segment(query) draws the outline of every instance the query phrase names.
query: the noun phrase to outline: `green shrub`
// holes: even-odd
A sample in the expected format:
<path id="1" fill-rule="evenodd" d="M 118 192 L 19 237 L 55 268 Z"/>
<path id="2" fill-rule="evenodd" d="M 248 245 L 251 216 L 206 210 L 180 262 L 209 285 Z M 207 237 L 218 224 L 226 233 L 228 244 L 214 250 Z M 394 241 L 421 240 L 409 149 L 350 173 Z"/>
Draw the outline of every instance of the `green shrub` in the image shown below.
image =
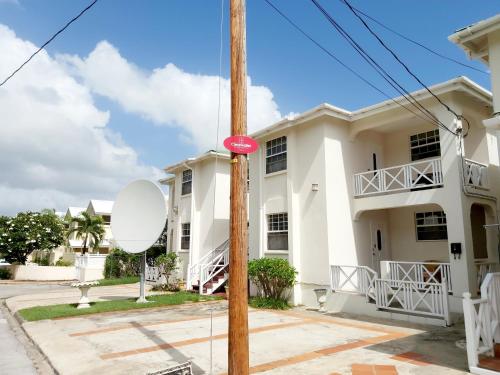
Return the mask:
<path id="1" fill-rule="evenodd" d="M 269 309 L 282 310 L 289 309 L 290 307 L 287 302 L 286 300 L 281 299 L 277 299 L 262 297 L 251 297 L 249 300 L 249 305 L 254 308 L 262 308 Z"/>
<path id="2" fill-rule="evenodd" d="M 297 272 L 294 267 L 289 264 L 287 260 L 278 258 L 261 258 L 250 261 L 248 265 L 248 274 L 250 279 L 257 287 L 263 296 L 263 297 L 275 300 L 286 300 L 288 296 L 285 294 L 295 284 Z"/>
<path id="3" fill-rule="evenodd" d="M 64 258 L 60 257 L 55 264 L 55 266 L 59 266 L 63 267 L 72 266 L 72 262 L 63 260 L 63 259 Z"/>
<path id="4" fill-rule="evenodd" d="M 111 278 L 120 278 L 138 275 L 140 273 L 142 254 L 130 254 L 125 252 L 120 249 L 113 249 L 110 253 L 106 258 L 104 271 L 104 275 L 106 279 Z"/>
<path id="5" fill-rule="evenodd" d="M 155 266 L 159 267 L 160 276 L 164 276 L 164 281 L 161 285 L 157 285 L 155 290 L 170 291 L 176 291 L 180 290 L 179 281 L 172 275 L 177 271 L 179 267 L 179 257 L 177 253 L 173 252 L 168 252 L 170 253 L 162 254 L 155 259 Z"/>
<path id="6" fill-rule="evenodd" d="M 50 252 L 44 251 L 40 252 L 39 252 L 35 255 L 34 262 L 40 266 L 49 266 L 50 264 Z"/>
<path id="7" fill-rule="evenodd" d="M 7 268 L 2 267 L 1 269 L 0 267 L 0 279 L 3 280 L 7 280 L 11 278 L 11 273 L 9 269 Z"/>

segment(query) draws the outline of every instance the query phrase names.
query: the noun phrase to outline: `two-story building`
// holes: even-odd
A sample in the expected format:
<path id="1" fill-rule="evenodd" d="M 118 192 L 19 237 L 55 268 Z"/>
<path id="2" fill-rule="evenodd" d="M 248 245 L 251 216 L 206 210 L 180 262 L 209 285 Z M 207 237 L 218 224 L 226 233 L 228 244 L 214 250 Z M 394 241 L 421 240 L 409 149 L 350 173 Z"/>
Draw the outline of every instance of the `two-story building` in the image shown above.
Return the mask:
<path id="1" fill-rule="evenodd" d="M 316 305 L 315 289 L 324 288 L 364 294 L 367 299 L 377 300 L 377 307 L 407 309 L 400 305 L 421 303 L 418 291 L 408 290 L 416 286 L 404 283 L 421 282 L 420 289 L 430 290 L 428 283 L 436 284 L 440 295 L 452 293 L 449 303 L 452 311 L 460 311 L 460 299 L 464 291 L 478 292 L 478 271 L 490 263 L 498 263 L 498 239 L 495 231 L 486 231 L 484 225 L 498 222 L 499 172 L 498 138 L 496 133 L 485 128 L 481 122 L 491 114 L 491 93 L 466 78 L 461 77 L 432 87 L 431 91 L 466 120 L 457 119 L 424 90 L 411 94 L 447 127 L 440 128 L 389 100 L 351 113 L 325 103 L 292 119 L 285 119 L 252 135 L 260 144 L 260 150 L 250 158 L 249 210 L 250 214 L 249 237 L 251 258 L 267 256 L 285 258 L 298 269 L 298 283 L 293 291 L 293 301 L 298 304 Z M 337 294 L 329 299 L 330 309 L 362 311 L 360 306 Z M 423 300 L 442 312 L 440 305 L 448 301 L 424 291 Z M 414 295 L 417 301 L 406 301 L 400 294 Z M 394 286 L 401 288 L 395 293 Z"/>
<path id="2" fill-rule="evenodd" d="M 167 250 L 175 252 L 179 254 L 181 261 L 180 277 L 185 280 L 188 289 L 196 287 L 200 277 L 200 266 L 209 264 L 213 261 L 220 263 L 228 259 L 227 255 L 229 232 L 229 155 L 224 153 L 209 151 L 194 158 L 190 158 L 165 168 L 165 172 L 172 176 L 160 180 L 162 184 L 168 186 L 169 194 L 168 208 L 169 214 L 168 229 L 169 227 Z M 202 273 L 209 273 L 202 278 L 213 278 L 216 267 L 210 269 L 202 268 Z M 213 287 L 220 286 L 228 276 L 222 275 L 221 280 Z"/>

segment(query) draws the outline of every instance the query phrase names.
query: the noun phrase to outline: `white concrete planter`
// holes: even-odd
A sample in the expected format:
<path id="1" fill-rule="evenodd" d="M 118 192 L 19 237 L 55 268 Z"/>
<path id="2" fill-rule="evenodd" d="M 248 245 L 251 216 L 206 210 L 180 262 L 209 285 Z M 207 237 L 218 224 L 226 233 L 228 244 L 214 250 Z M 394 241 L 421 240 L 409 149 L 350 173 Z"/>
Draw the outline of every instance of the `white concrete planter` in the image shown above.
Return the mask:
<path id="1" fill-rule="evenodd" d="M 317 300 L 319 307 L 319 312 L 326 312 L 325 304 L 326 302 L 327 293 L 327 289 L 325 288 L 320 288 L 312 290 L 315 292 L 317 299 Z"/>

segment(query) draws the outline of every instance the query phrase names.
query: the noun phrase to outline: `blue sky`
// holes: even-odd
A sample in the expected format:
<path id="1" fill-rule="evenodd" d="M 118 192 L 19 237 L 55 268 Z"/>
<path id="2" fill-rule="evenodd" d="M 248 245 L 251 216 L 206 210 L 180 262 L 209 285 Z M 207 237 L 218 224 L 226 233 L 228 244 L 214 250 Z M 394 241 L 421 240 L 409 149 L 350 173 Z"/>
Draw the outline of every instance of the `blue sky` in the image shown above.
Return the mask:
<path id="1" fill-rule="evenodd" d="M 183 71 L 195 75 L 217 76 L 219 71 L 219 29 L 221 0 L 164 0 L 100 0 L 92 9 L 54 41 L 47 49 L 51 56 L 74 55 L 84 60 L 105 39 L 131 67 L 135 67 L 146 75 L 169 64 L 173 64 Z M 247 35 L 248 71 L 253 85 L 268 87 L 281 115 L 301 112 L 324 102 L 352 110 L 386 99 L 336 63 L 284 21 L 262 0 L 247 0 Z M 423 1 L 386 0 L 374 1 L 351 0 L 353 5 L 402 33 L 419 41 L 444 54 L 482 69 L 487 69 L 478 62 L 468 61 L 462 51 L 446 39 L 456 29 L 496 14 L 500 9 L 500 2 L 487 0 L 457 0 Z M 201 152 L 200 148 L 190 142 L 180 124 L 153 123 L 151 117 L 129 107 L 110 95 L 97 93 L 92 94 L 96 107 L 111 114 L 107 128 L 120 135 L 136 152 L 140 163 L 160 168 Z M 89 0 L 0 0 L 0 22 L 16 33 L 17 38 L 39 45 L 90 2 Z M 391 95 L 396 96 L 336 33 L 309 0 L 272 0 L 286 14 L 340 58 Z M 442 60 L 374 25 L 373 27 L 427 84 L 435 84 L 463 74 L 486 88 L 490 87 L 489 76 Z M 321 4 L 379 61 L 410 91 L 420 88 L 375 41 L 339 0 L 321 0 Z M 222 77 L 229 78 L 228 0 L 225 0 L 223 69 Z M 215 126 L 215 117 L 207 118 L 207 126 Z M 193 109 L 199 104 L 192 102 Z"/>
<path id="2" fill-rule="evenodd" d="M 189 72 L 214 75 L 218 75 L 219 31 L 220 1 L 178 1 L 100 0 L 95 7 L 48 47 L 48 52 L 87 55 L 100 40 L 107 40 L 119 49 L 121 54 L 130 61 L 144 69 L 155 69 L 171 62 Z M 327 102 L 348 109 L 356 109 L 385 99 L 337 64 L 280 18 L 263 0 L 249 0 L 247 5 L 248 73 L 255 84 L 263 84 L 271 89 L 282 113 L 301 112 L 322 102 Z M 441 0 L 437 1 L 358 1 L 351 3 L 391 27 L 451 57 L 467 62 L 463 53 L 446 39 L 455 29 L 492 15 L 500 10 L 499 4 L 494 1 Z M 98 106 L 111 110 L 110 128 L 121 133 L 125 141 L 135 148 L 143 161 L 161 167 L 197 152 L 191 145 L 179 143 L 175 129 L 157 127 L 136 115 L 127 114 L 111 101 L 99 97 Z M 74 15 L 90 1 L 77 0 L 19 0 L 19 2 L 0 2 L 0 22 L 12 28 L 19 37 L 40 44 L 63 23 Z M 390 93 L 390 91 L 340 38 L 308 0 L 283 1 L 275 0 L 275 4 L 339 57 Z M 485 87 L 489 87 L 489 77 L 454 64 L 443 61 L 385 31 L 375 27 L 429 85 L 461 75 L 466 75 Z M 336 0 L 323 0 L 322 4 L 356 37 L 378 58 L 394 71 L 396 76 L 410 89 L 419 89 L 418 85 L 398 68 L 342 3 Z M 228 1 L 225 10 L 223 76 L 229 77 L 228 32 Z M 483 68 L 479 63 L 470 62 L 475 66 Z"/>

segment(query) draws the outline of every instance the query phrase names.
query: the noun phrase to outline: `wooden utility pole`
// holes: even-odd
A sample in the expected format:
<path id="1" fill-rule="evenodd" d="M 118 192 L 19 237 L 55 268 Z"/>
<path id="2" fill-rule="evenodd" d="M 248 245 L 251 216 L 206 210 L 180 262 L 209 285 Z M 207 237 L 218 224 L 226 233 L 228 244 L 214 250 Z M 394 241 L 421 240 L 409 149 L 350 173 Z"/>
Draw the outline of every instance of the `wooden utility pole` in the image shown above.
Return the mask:
<path id="1" fill-rule="evenodd" d="M 247 208 L 247 156 L 233 153 L 231 164 L 230 211 L 230 251 L 229 274 L 229 322 L 228 345 L 228 375 L 247 375 L 249 371 L 248 316 L 247 256 L 248 247 Z M 246 57 L 246 39 L 245 0 L 230 0 L 231 88 L 231 135 L 247 135 Z"/>

